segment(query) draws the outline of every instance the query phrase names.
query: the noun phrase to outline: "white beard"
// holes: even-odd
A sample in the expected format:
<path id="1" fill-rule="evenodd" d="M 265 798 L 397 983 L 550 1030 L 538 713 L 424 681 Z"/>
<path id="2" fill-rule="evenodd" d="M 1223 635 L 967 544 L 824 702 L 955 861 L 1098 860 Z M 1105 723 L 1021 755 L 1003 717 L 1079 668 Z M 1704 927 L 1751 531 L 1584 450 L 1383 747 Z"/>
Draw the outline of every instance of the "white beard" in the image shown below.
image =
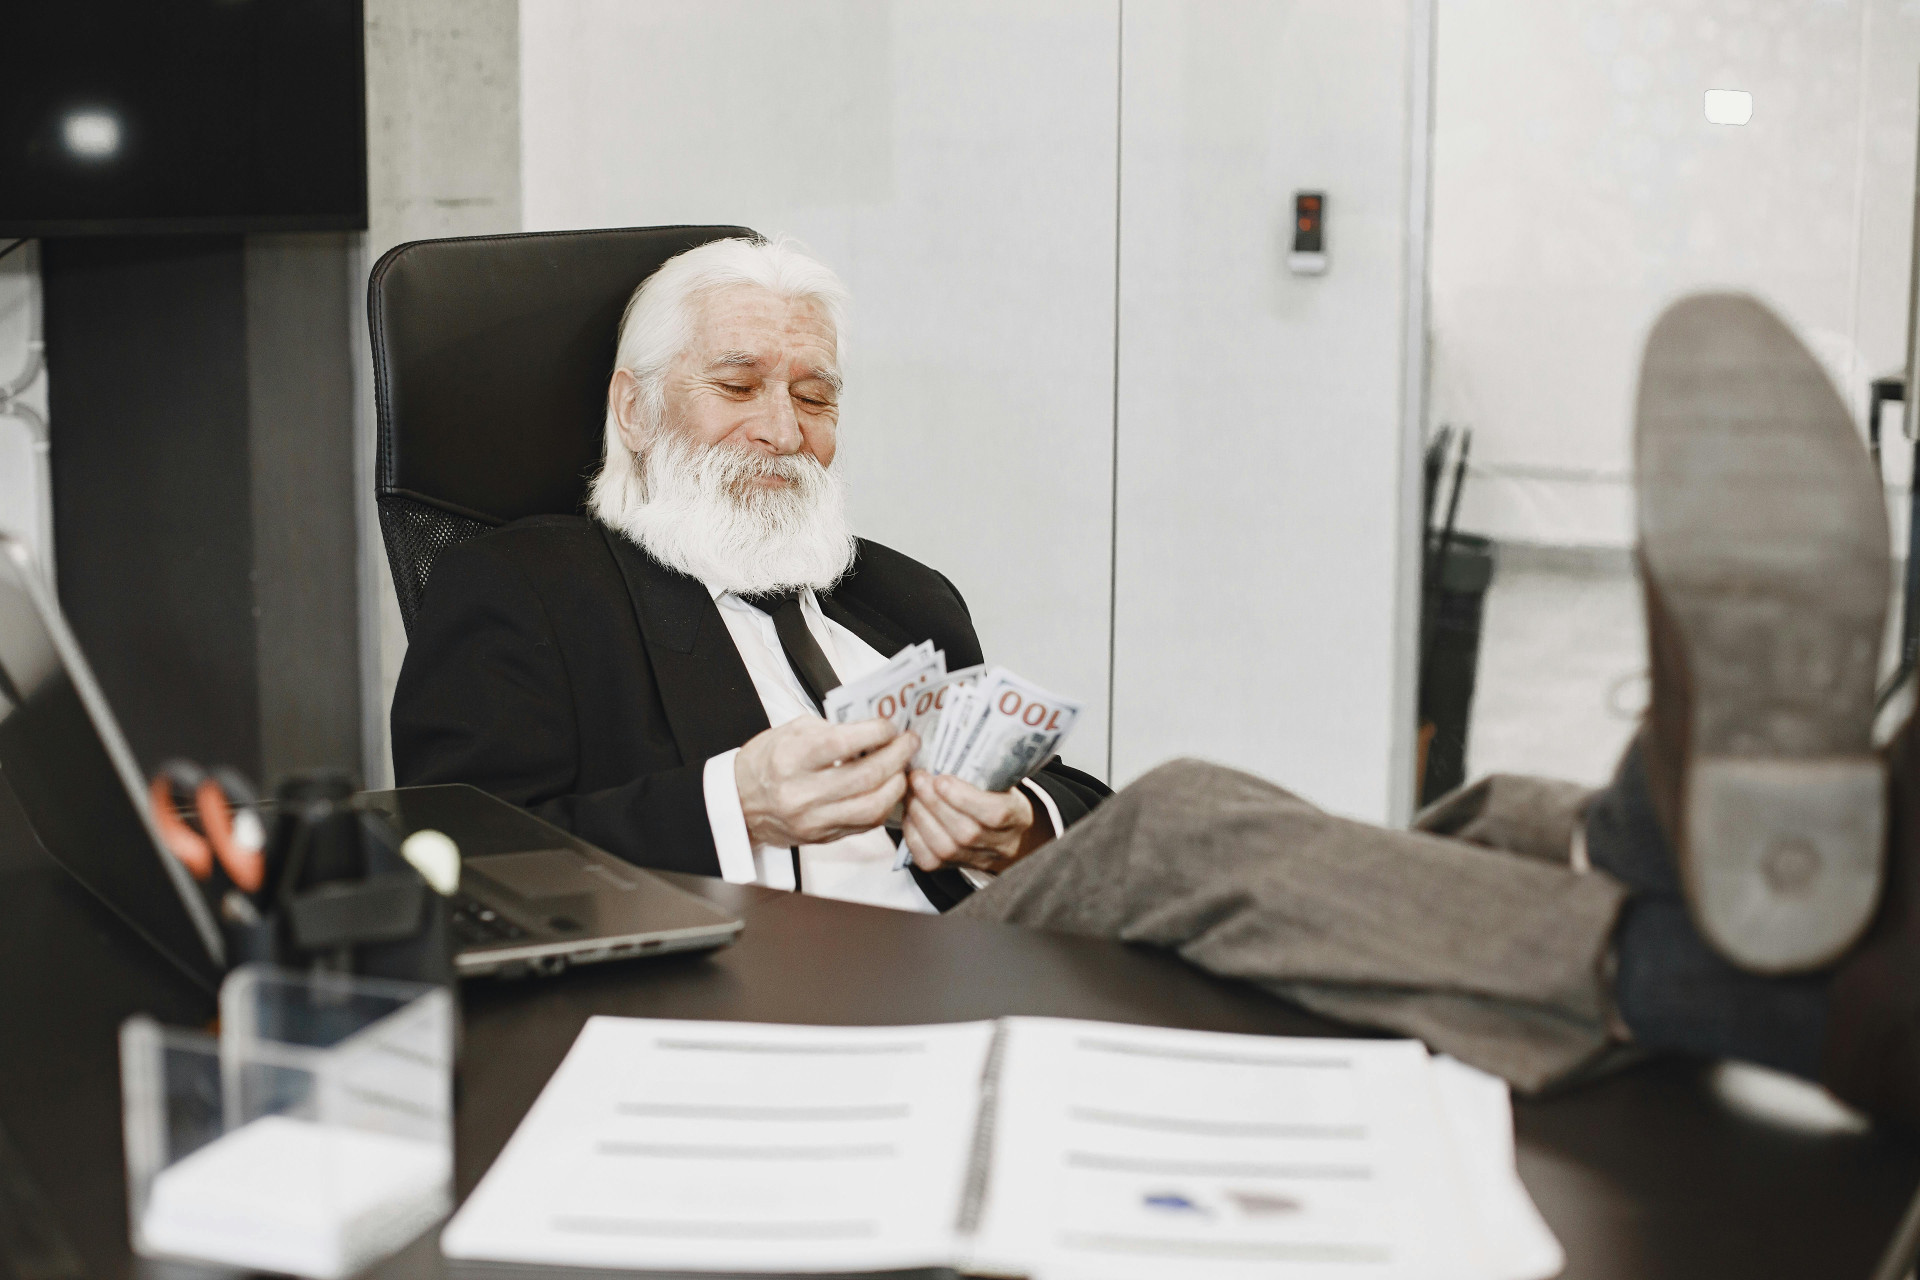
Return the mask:
<path id="1" fill-rule="evenodd" d="M 775 457 L 722 446 L 695 446 L 670 428 L 654 431 L 642 457 L 627 461 L 638 472 L 624 489 L 627 500 L 619 510 L 606 510 L 613 502 L 595 501 L 596 513 L 666 565 L 725 591 L 747 594 L 794 588 L 828 589 L 848 571 L 857 552 L 840 477 L 807 453 Z M 765 488 L 751 481 L 776 476 L 788 480 L 784 486 Z"/>

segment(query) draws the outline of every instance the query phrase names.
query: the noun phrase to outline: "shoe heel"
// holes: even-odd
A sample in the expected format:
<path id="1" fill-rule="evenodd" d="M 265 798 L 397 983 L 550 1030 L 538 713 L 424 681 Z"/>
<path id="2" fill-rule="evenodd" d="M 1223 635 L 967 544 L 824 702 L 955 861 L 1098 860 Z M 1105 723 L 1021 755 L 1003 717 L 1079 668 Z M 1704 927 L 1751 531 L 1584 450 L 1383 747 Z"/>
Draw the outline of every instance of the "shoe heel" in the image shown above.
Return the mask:
<path id="1" fill-rule="evenodd" d="M 1883 874 L 1886 802 L 1886 771 L 1877 756 L 1800 759 L 1697 756 L 1689 775 L 1681 863 L 1699 927 L 1708 940 L 1733 962 L 1756 972 L 1781 973 L 1812 969 L 1836 959 L 1864 930 L 1877 906 Z"/>

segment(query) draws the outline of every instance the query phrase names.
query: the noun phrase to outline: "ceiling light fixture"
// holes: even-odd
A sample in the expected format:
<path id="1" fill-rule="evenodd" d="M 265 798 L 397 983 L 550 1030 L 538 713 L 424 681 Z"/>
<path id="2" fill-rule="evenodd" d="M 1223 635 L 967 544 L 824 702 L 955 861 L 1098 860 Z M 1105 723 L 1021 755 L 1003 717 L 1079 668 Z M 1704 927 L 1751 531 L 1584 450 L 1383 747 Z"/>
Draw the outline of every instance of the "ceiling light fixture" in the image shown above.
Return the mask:
<path id="1" fill-rule="evenodd" d="M 1751 93 L 1737 90 L 1709 89 L 1704 94 L 1704 110 L 1706 120 L 1711 124 L 1741 126 L 1750 122 L 1753 112 L 1753 99 Z"/>
<path id="2" fill-rule="evenodd" d="M 62 120 L 62 135 L 65 146 L 75 156 L 89 160 L 105 159 L 117 153 L 120 147 L 121 131 L 119 118 L 110 111 L 95 109 L 71 112 Z"/>

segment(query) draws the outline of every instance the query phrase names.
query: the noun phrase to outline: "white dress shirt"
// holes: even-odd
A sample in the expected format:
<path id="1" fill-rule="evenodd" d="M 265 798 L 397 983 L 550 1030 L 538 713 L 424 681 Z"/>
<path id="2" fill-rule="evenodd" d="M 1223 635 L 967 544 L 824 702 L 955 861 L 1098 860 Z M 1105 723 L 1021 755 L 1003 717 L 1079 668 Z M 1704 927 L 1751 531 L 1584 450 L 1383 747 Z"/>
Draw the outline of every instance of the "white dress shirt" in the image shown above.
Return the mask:
<path id="1" fill-rule="evenodd" d="M 824 844 L 799 846 L 803 888 L 810 894 L 928 913 L 935 911 L 906 868 L 894 870 L 895 844 L 882 827 Z M 703 771 L 704 796 L 722 876 L 728 881 L 794 890 L 792 856 L 787 846 L 754 846 L 748 835 L 735 778 L 737 748 L 710 758 Z M 805 715 L 818 716 L 814 703 L 788 662 L 771 617 L 738 597 L 707 584 L 773 727 Z M 812 590 L 800 595 L 801 616 L 843 684 L 884 666 L 887 659 L 859 637 L 822 613 Z M 1062 827 L 1057 808 L 1042 788 L 1027 783 L 1028 795 L 1035 800 L 1036 821 L 1050 821 L 1056 834 Z M 976 885 L 987 880 L 984 874 L 961 868 Z"/>

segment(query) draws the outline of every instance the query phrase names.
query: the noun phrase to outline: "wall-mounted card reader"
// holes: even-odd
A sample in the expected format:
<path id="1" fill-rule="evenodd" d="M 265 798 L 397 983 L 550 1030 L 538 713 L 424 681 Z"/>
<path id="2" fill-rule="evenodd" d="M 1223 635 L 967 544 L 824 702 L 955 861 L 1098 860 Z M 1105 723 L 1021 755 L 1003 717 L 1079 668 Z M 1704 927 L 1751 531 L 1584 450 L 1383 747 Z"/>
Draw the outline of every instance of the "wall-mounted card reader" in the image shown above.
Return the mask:
<path id="1" fill-rule="evenodd" d="M 1317 275 L 1326 273 L 1328 265 L 1324 239 L 1325 192 L 1301 191 L 1295 193 L 1292 249 L 1287 259 L 1288 270 L 1297 275 Z"/>

